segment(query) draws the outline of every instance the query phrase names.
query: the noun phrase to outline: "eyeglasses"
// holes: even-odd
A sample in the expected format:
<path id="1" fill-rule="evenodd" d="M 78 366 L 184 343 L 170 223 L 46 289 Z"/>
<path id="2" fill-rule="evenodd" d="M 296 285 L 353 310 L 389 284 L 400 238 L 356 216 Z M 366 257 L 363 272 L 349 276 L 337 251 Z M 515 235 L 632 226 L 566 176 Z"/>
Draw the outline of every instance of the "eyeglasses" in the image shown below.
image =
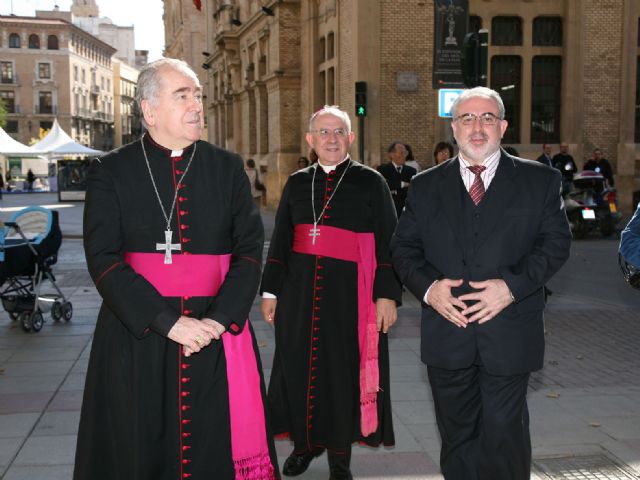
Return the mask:
<path id="1" fill-rule="evenodd" d="M 314 133 L 316 133 L 322 138 L 327 138 L 333 134 L 334 135 L 339 138 L 343 138 L 347 136 L 349 132 L 343 128 L 337 128 L 333 130 L 323 128 L 311 131 Z"/>
<path id="2" fill-rule="evenodd" d="M 474 114 L 470 113 L 463 114 L 455 117 L 454 121 L 458 121 L 465 126 L 469 126 L 475 124 L 476 120 L 479 119 L 482 126 L 493 126 L 502 119 L 490 112 L 486 112 L 479 115 Z"/>

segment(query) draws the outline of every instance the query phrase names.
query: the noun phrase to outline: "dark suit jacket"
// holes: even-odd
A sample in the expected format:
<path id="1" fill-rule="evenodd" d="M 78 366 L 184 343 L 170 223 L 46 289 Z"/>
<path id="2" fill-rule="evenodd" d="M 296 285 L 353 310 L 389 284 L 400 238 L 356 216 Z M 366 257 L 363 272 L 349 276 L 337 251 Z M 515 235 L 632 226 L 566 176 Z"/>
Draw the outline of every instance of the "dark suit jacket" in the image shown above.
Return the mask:
<path id="1" fill-rule="evenodd" d="M 405 165 L 404 164 L 401 171 L 399 174 L 393 162 L 389 162 L 378 167 L 378 171 L 383 175 L 392 193 L 393 200 L 396 207 L 397 214 L 399 217 L 404 207 L 407 195 L 408 187 L 401 187 L 401 182 L 410 182 L 417 172 L 415 168 Z"/>
<path id="2" fill-rule="evenodd" d="M 410 187 L 404 213 L 400 219 L 391 243 L 394 265 L 405 285 L 421 301 L 427 289 L 437 278 L 464 279 L 463 286 L 452 291 L 455 296 L 471 291 L 468 280 L 504 279 L 516 300 L 489 322 L 483 324 L 471 323 L 466 329 L 457 327 L 442 317 L 433 309 L 423 304 L 421 346 L 422 360 L 430 366 L 451 369 L 468 368 L 478 357 L 491 374 L 508 375 L 533 371 L 542 367 L 544 348 L 543 315 L 544 301 L 543 286 L 559 269 L 569 256 L 571 235 L 560 195 L 561 176 L 558 171 L 535 162 L 512 157 L 503 151 L 496 173 L 481 204 L 482 217 L 471 249 L 469 245 L 469 225 L 464 225 L 463 202 L 468 194 L 461 180 L 458 157 L 415 176 Z"/>
<path id="3" fill-rule="evenodd" d="M 553 166 L 552 162 L 551 157 L 544 154 L 542 154 L 535 160 L 538 162 L 548 166 Z"/>

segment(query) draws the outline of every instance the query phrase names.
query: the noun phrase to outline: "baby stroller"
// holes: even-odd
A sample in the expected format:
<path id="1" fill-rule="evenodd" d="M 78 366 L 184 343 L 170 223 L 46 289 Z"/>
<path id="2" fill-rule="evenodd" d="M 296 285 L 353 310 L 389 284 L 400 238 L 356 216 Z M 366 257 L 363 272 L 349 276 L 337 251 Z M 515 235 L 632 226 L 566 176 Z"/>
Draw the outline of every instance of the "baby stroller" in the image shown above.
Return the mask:
<path id="1" fill-rule="evenodd" d="M 13 321 L 17 320 L 26 332 L 32 331 L 37 332 L 41 330 L 44 322 L 42 313 L 50 311 L 52 318 L 56 321 L 63 319 L 68 322 L 73 316 L 72 304 L 68 301 L 56 283 L 51 267 L 57 262 L 57 254 L 62 239 L 57 212 L 40 207 L 28 207 L 16 213 L 0 227 L 0 300 Z M 41 288 L 44 280 L 49 280 L 58 294 L 41 294 Z"/>

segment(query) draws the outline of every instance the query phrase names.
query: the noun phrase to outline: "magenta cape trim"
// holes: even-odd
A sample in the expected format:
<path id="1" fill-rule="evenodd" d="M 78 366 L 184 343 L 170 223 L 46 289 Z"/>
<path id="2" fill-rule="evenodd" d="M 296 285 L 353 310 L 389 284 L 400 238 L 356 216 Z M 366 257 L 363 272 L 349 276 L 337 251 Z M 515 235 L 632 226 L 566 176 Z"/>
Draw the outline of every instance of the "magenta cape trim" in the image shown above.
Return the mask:
<path id="1" fill-rule="evenodd" d="M 253 342 L 247 319 L 241 334 L 235 336 L 228 333 L 223 334 L 222 338 L 226 360 L 231 426 L 232 455 L 236 480 L 270 480 L 276 478 L 268 448 L 260 377 L 257 367 Z M 231 255 L 174 255 L 172 265 L 164 265 L 164 254 L 126 253 L 125 260 L 136 272 L 143 276 L 164 296 L 212 296 L 217 293 L 229 269 Z"/>
<path id="2" fill-rule="evenodd" d="M 373 287 L 377 265 L 375 247 L 375 238 L 373 232 L 358 233 L 343 229 L 324 225 L 318 225 L 320 235 L 316 237 L 315 244 L 312 243 L 313 237 L 308 234 L 314 225 L 308 224 L 299 224 L 294 227 L 293 251 L 299 253 L 324 256 L 357 263 L 358 269 L 358 328 L 360 363 L 360 387 L 361 433 L 365 437 L 375 432 L 378 426 L 377 395 L 379 388 L 379 373 L 378 348 L 379 334 L 376 323 L 376 311 L 373 299 Z"/>

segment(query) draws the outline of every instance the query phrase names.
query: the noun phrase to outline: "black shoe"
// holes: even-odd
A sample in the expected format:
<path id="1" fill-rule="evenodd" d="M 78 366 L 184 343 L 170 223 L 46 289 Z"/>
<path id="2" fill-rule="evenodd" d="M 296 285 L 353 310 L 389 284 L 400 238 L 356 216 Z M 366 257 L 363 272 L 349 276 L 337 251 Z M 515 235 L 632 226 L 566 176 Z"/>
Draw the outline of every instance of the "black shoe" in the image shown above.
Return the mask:
<path id="1" fill-rule="evenodd" d="M 307 469 L 310 463 L 314 458 L 319 456 L 324 452 L 324 448 L 316 448 L 310 451 L 300 454 L 293 453 L 285 460 L 282 470 L 282 474 L 286 476 L 296 476 L 304 473 Z"/>
<path id="2" fill-rule="evenodd" d="M 351 450 L 350 445 L 346 451 L 339 453 L 328 450 L 327 452 L 330 471 L 330 480 L 354 480 L 350 470 Z"/>

